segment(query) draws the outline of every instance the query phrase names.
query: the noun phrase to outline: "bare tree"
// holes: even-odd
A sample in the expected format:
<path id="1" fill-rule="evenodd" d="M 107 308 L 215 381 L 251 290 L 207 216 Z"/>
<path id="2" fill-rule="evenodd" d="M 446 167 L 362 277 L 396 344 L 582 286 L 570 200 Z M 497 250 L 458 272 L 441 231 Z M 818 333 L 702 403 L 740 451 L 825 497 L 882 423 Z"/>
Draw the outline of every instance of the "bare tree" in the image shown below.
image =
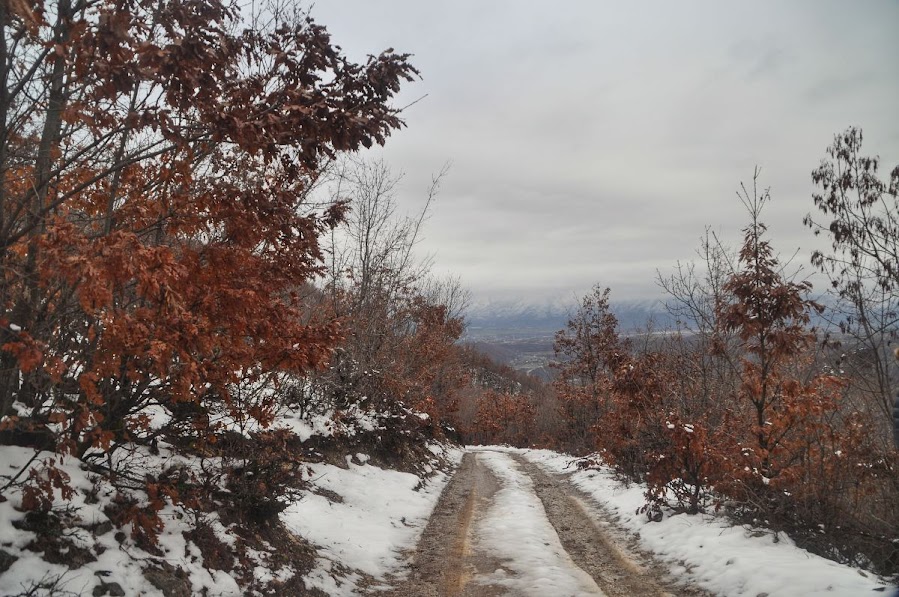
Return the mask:
<path id="1" fill-rule="evenodd" d="M 721 395 L 726 395 L 737 379 L 736 349 L 732 334 L 725 330 L 718 318 L 718 309 L 733 298 L 725 289 L 726 281 L 737 272 L 735 251 L 724 245 L 713 231 L 707 227 L 696 252 L 699 261 L 683 263 L 678 261 L 675 272 L 668 276 L 657 273 L 657 283 L 667 295 L 666 309 L 676 319 L 679 334 L 665 342 L 665 350 L 681 355 L 680 361 L 688 368 L 682 372 L 684 377 L 695 382 L 699 395 L 691 398 L 694 403 L 686 410 L 707 410 L 710 420 L 718 420 L 712 405 L 720 401 Z M 689 393 L 681 392 L 685 398 Z"/>
<path id="2" fill-rule="evenodd" d="M 315 377 L 310 391 L 319 395 L 325 408 L 333 406 L 340 408 L 364 400 L 374 402 L 407 400 L 412 404 L 430 397 L 444 395 L 458 378 L 448 351 L 462 331 L 462 314 L 467 303 L 467 294 L 457 279 L 437 280 L 430 275 L 433 259 L 428 256 L 421 257 L 415 251 L 442 180 L 449 168 L 445 166 L 434 176 L 425 194 L 423 206 L 412 215 L 401 215 L 397 199 L 397 190 L 402 178 L 384 162 L 353 159 L 335 164 L 331 175 L 331 190 L 337 200 L 345 202 L 350 211 L 346 226 L 331 235 L 328 279 L 323 298 L 342 322 L 345 337 L 336 350 L 329 371 Z"/>
<path id="3" fill-rule="evenodd" d="M 895 365 L 889 345 L 896 337 L 899 320 L 899 172 L 899 165 L 893 169 L 888 183 L 879 179 L 880 158 L 861 155 L 862 130 L 850 128 L 835 137 L 827 152 L 828 156 L 811 175 L 819 190 L 813 195 L 814 203 L 824 220 L 816 220 L 810 212 L 803 221 L 815 234 L 829 236 L 831 243 L 831 251 L 815 251 L 811 262 L 830 279 L 832 292 L 838 300 L 834 310 L 840 330 L 852 339 L 839 364 L 850 376 L 856 389 L 870 397 L 869 404 L 887 421 L 891 416 L 892 399 L 895 389 L 891 373 Z"/>

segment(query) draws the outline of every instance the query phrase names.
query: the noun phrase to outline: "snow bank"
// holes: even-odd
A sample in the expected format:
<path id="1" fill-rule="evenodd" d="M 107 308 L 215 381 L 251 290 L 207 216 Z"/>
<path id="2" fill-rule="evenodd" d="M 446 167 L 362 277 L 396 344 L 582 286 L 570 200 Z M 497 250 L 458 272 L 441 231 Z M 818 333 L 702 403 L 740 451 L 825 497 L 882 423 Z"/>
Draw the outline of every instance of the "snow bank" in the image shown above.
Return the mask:
<path id="1" fill-rule="evenodd" d="M 347 458 L 348 469 L 326 464 L 310 464 L 313 486 L 304 499 L 292 505 L 281 514 L 282 521 L 293 531 L 317 547 L 320 558 L 316 571 L 306 577 L 307 584 L 320 589 L 331 595 L 353 595 L 359 575 L 350 574 L 345 579 L 335 578 L 331 571 L 343 569 L 357 570 L 383 581 L 388 573 L 397 573 L 405 562 L 404 551 L 414 548 L 448 479 L 445 473 L 435 473 L 424 485 L 416 475 L 355 463 L 368 461 L 366 455 L 357 455 L 355 459 Z M 461 460 L 462 450 L 447 449 L 433 443 L 431 451 L 456 463 Z"/>
<path id="2" fill-rule="evenodd" d="M 672 574 L 677 577 L 688 577 L 693 582 L 715 593 L 729 597 L 754 597 L 765 594 L 769 597 L 856 597 L 862 595 L 884 595 L 884 584 L 868 573 L 828 560 L 799 548 L 781 533 L 776 543 L 772 534 L 758 536 L 742 526 L 732 526 L 725 518 L 708 515 L 671 515 L 656 523 L 648 522 L 645 515 L 635 513 L 644 503 L 644 486 L 635 483 L 626 489 L 615 480 L 609 469 L 573 472 L 570 481 L 620 518 L 619 523 L 630 531 L 638 534 L 642 545 L 668 563 Z M 515 450 L 529 460 L 557 473 L 570 473 L 574 470 L 571 457 L 545 450 Z"/>
<path id="3" fill-rule="evenodd" d="M 97 558 L 92 562 L 76 562 L 67 554 L 60 564 L 49 563 L 39 546 L 36 552 L 28 547 L 38 535 L 22 527 L 26 514 L 17 509 L 22 502 L 18 490 L 9 490 L 0 505 L 0 561 L 12 563 L 0 576 L 0 595 L 31 594 L 37 596 L 50 594 L 49 584 L 56 582 L 56 588 L 74 595 L 90 595 L 99 585 L 117 583 L 127 595 L 163 596 L 143 573 L 148 565 L 179 567 L 186 573 L 191 594 L 223 597 L 245 595 L 245 590 L 225 571 L 206 569 L 199 548 L 184 535 L 194 529 L 194 521 L 179 507 L 167 506 L 159 513 L 165 525 L 158 538 L 160 554 L 151 554 L 137 546 L 126 527 L 124 535 L 111 527 L 104 511 L 116 495 L 112 485 L 83 470 L 76 458 L 67 458 L 58 467 L 70 477 L 75 496 L 65 502 L 57 492 L 54 509 L 70 519 L 64 531 L 68 542 Z M 415 475 L 369 466 L 365 454 L 357 454 L 348 458 L 348 470 L 324 464 L 310 464 L 310 489 L 281 515 L 289 530 L 321 548 L 316 568 L 303 578 L 307 586 L 319 588 L 330 595 L 352 595 L 363 573 L 381 580 L 404 565 L 403 550 L 413 547 L 422 531 L 449 476 L 438 471 L 425 483 Z M 135 476 L 176 463 L 194 468 L 198 466 L 196 459 L 173 455 L 168 446 L 160 442 L 158 456 L 136 446 L 131 454 L 128 468 Z M 256 581 L 286 580 L 302 571 L 289 564 L 275 564 L 267 552 L 246 548 Z M 0 446 L 0 485 L 29 465 L 34 450 L 12 446 Z M 234 546 L 239 528 L 223 525 L 216 513 L 205 513 L 202 518 L 220 542 Z M 457 464 L 463 452 L 434 443 L 429 446 L 434 470 L 441 458 Z M 309 433 L 328 433 L 324 419 L 309 422 Z"/>
<path id="4" fill-rule="evenodd" d="M 157 560 L 181 567 L 188 573 L 193 594 L 236 596 L 243 594 L 234 580 L 224 573 L 205 569 L 196 551 L 189 549 L 183 533 L 191 529 L 179 511 L 169 506 L 160 513 L 166 524 L 158 539 L 163 556 L 156 557 L 136 547 L 129 537 L 116 539 L 113 532 L 100 533 L 89 530 L 92 525 L 109 520 L 102 510 L 112 499 L 114 491 L 108 484 L 96 486 L 74 457 L 63 460 L 59 468 L 71 478 L 71 485 L 75 490 L 73 498 L 67 502 L 57 499 L 53 509 L 77 517 L 78 523 L 64 532 L 73 545 L 99 554 L 96 560 L 72 569 L 65 565 L 48 563 L 41 555 L 26 548 L 38 536 L 33 532 L 15 527 L 25 521 L 25 514 L 16 509 L 19 500 L 15 492 L 10 492 L 13 498 L 0 504 L 0 549 L 16 558 L 8 570 L 0 574 L 0 595 L 28 594 L 45 595 L 49 592 L 35 588 L 44 583 L 51 583 L 58 578 L 57 589 L 76 595 L 88 595 L 102 583 L 118 583 L 127 595 L 162 596 L 162 592 L 151 584 L 142 574 L 142 569 L 148 561 Z M 12 446 L 0 446 L 0 476 L 13 476 L 27 464 L 34 453 L 31 449 Z"/>

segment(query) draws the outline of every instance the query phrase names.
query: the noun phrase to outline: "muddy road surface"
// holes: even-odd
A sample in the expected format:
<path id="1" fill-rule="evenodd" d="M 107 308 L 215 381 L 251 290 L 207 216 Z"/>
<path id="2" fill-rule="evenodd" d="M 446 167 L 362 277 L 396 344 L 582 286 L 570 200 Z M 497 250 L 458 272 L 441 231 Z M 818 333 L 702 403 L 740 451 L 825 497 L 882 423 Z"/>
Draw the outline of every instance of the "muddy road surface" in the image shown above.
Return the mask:
<path id="1" fill-rule="evenodd" d="M 589 596 L 709 596 L 705 591 L 676 581 L 666 574 L 667 567 L 653 560 L 650 555 L 639 550 L 638 541 L 616 526 L 602 507 L 568 483 L 564 477 L 550 473 L 516 454 L 487 450 L 467 451 L 458 469 L 444 491 L 411 559 L 404 579 L 393 579 L 393 589 L 370 594 L 400 597 L 478 597 L 511 596 L 544 597 Z"/>

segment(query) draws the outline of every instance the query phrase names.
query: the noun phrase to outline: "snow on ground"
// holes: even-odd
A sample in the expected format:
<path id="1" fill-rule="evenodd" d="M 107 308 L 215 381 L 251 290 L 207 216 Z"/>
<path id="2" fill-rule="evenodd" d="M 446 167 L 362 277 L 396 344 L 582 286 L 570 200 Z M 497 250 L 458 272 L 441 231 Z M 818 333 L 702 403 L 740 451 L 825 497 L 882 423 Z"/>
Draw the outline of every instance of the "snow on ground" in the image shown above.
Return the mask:
<path id="1" fill-rule="evenodd" d="M 39 584 L 59 579 L 57 589 L 76 595 L 88 595 L 102 583 L 118 583 L 127 595 L 162 596 L 162 592 L 153 586 L 142 574 L 142 567 L 152 556 L 136 547 L 130 538 L 117 540 L 113 532 L 91 531 L 90 526 L 109 520 L 102 510 L 113 497 L 114 490 L 107 485 L 97 487 L 75 458 L 68 458 L 58 467 L 69 476 L 75 492 L 70 501 L 55 500 L 53 508 L 57 511 L 70 514 L 80 520 L 77 525 L 65 531 L 66 537 L 77 548 L 91 549 L 100 556 L 96 559 L 72 570 L 65 565 L 50 563 L 26 547 L 38 536 L 33 531 L 15 528 L 25 520 L 25 514 L 14 508 L 19 505 L 17 496 L 0 503 L 0 549 L 16 559 L 8 569 L 0 575 L 0 595 L 44 595 L 49 593 L 36 588 Z M 196 552 L 189 549 L 183 534 L 189 527 L 179 511 L 169 505 L 160 513 L 167 525 L 158 538 L 163 555 L 160 559 L 184 569 L 188 574 L 195 594 L 205 591 L 210 595 L 242 595 L 236 582 L 223 572 L 206 570 Z M 0 446 L 0 475 L 13 476 L 26 465 L 34 454 L 34 450 L 13 446 Z"/>
<path id="2" fill-rule="evenodd" d="M 281 514 L 282 521 L 293 531 L 317 547 L 320 557 L 317 569 L 305 578 L 308 584 L 335 596 L 353 595 L 359 576 L 351 574 L 345 579 L 334 579 L 330 572 L 342 567 L 357 570 L 383 581 L 388 573 L 397 573 L 405 562 L 404 550 L 413 549 L 448 479 L 447 475 L 437 472 L 424 484 L 413 474 L 383 469 L 367 464 L 367 456 L 360 454 L 347 460 L 348 469 L 326 464 L 311 464 L 313 489 L 300 501 L 292 505 Z M 443 448 L 446 456 L 456 465 L 461 458 L 462 450 L 445 449 L 434 443 L 430 448 L 437 456 Z"/>
<path id="3" fill-rule="evenodd" d="M 505 570 L 499 569 L 483 580 L 487 583 L 505 586 L 514 590 L 516 594 L 540 597 L 551 595 L 558 597 L 596 595 L 604 595 L 592 578 L 574 563 L 562 545 L 546 514 L 542 504 L 534 492 L 532 482 L 528 476 L 520 472 L 513 460 L 506 455 L 494 452 L 479 452 L 478 459 L 492 470 L 502 485 L 485 517 L 475 529 L 481 545 L 491 548 L 493 555 L 502 561 L 515 574 L 510 576 Z"/>
<path id="4" fill-rule="evenodd" d="M 297 435 L 301 442 L 305 442 L 311 437 L 315 436 L 326 437 L 332 437 L 335 428 L 335 424 L 332 412 L 305 416 L 288 411 L 282 414 L 275 422 L 272 427 L 274 429 L 288 429 Z"/>
<path id="5" fill-rule="evenodd" d="M 184 537 L 194 524 L 181 508 L 168 505 L 159 513 L 166 525 L 159 535 L 160 554 L 150 554 L 139 547 L 131 537 L 114 531 L 104 510 L 112 501 L 116 493 L 109 483 L 97 481 L 96 476 L 85 471 L 77 459 L 69 457 L 58 466 L 69 478 L 75 494 L 67 501 L 57 492 L 53 510 L 75 521 L 64 532 L 73 545 L 95 554 L 97 560 L 70 568 L 71 554 L 61 556 L 61 564 L 47 562 L 42 548 L 28 549 L 38 534 L 21 527 L 25 519 L 19 490 L 9 489 L 0 501 L 0 566 L 11 561 L 9 568 L 0 573 L 0 595 L 50 595 L 50 589 L 36 586 L 59 579 L 57 588 L 74 595 L 89 595 L 103 584 L 117 583 L 126 594 L 162 597 L 162 593 L 142 574 L 150 562 L 183 569 L 189 579 L 191 593 L 222 597 L 244 595 L 244 591 L 227 572 L 205 568 L 199 548 Z M 348 458 L 348 469 L 324 464 L 310 464 L 310 490 L 280 515 L 290 530 L 320 548 L 318 566 L 304 578 L 305 583 L 335 596 L 352 595 L 362 572 L 382 580 L 388 572 L 397 572 L 403 564 L 403 550 L 414 547 L 449 477 L 437 471 L 424 483 L 419 476 L 371 466 L 363 453 Z M 142 471 L 157 471 L 176 463 L 192 469 L 200 466 L 195 458 L 174 455 L 168 446 L 160 442 L 157 456 L 138 446 L 127 452 L 129 461 L 124 468 L 139 477 Z M 28 476 L 23 467 L 32 467 L 33 450 L 14 446 L 0 446 L 0 486 L 21 471 L 20 480 Z M 267 554 L 249 549 L 248 556 L 255 565 L 254 576 L 258 581 L 285 580 L 298 571 L 289 565 L 274 569 Z M 308 435 L 329 435 L 332 430 L 324 417 L 303 421 L 297 418 L 284 424 Z M 237 529 L 224 526 L 214 512 L 202 516 L 220 542 L 234 546 Z M 441 458 L 457 464 L 463 451 L 432 442 L 428 447 L 434 458 L 423 470 L 433 471 Z M 36 462 L 55 455 L 44 453 Z"/>
<path id="6" fill-rule="evenodd" d="M 625 488 L 614 479 L 611 469 L 576 471 L 571 477 L 571 482 L 619 517 L 622 526 L 639 535 L 642 545 L 668 563 L 672 574 L 677 577 L 689 577 L 691 581 L 715 593 L 729 597 L 755 597 L 762 594 L 771 597 L 850 597 L 884 595 L 884 584 L 872 575 L 810 553 L 798 547 L 781 533 L 775 543 L 773 534 L 758 535 L 741 526 L 734 526 L 724 518 L 710 515 L 668 515 L 661 522 L 653 523 L 637 511 L 644 503 L 644 487 L 637 483 Z M 545 450 L 521 450 L 510 449 L 522 454 L 529 460 L 557 473 L 570 473 L 573 469 L 571 457 Z"/>

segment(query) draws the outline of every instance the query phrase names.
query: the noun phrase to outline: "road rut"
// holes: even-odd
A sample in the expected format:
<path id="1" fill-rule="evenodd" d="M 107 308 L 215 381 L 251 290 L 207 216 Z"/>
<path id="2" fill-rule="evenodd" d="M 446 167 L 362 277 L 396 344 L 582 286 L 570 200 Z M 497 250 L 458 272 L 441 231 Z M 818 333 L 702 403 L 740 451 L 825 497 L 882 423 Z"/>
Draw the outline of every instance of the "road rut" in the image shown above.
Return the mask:
<path id="1" fill-rule="evenodd" d="M 696 597 L 709 595 L 700 589 L 676 583 L 662 571 L 668 569 L 637 549 L 637 542 L 614 524 L 601 507 L 566 481 L 562 476 L 550 474 L 518 455 L 504 452 L 472 450 L 465 454 L 459 467 L 442 494 L 414 552 L 404 579 L 392 579 L 393 589 L 369 594 L 402 597 L 466 597 L 576 595 Z M 553 537 L 529 539 L 528 545 L 504 545 L 502 534 L 498 540 L 497 529 L 505 528 L 498 519 L 510 505 L 525 508 L 520 511 L 539 523 L 545 517 L 552 526 L 541 523 Z M 554 565 L 552 572 L 566 574 L 558 568 L 568 566 L 573 579 L 591 577 L 594 582 L 576 591 L 561 581 L 562 592 L 546 593 L 547 579 L 539 567 L 514 561 L 519 557 L 539 557 L 540 549 L 551 550 L 560 543 L 566 554 L 546 553 L 565 565 Z M 508 537 L 514 542 L 516 536 L 511 528 Z M 521 492 L 534 493 L 540 502 Z"/>

